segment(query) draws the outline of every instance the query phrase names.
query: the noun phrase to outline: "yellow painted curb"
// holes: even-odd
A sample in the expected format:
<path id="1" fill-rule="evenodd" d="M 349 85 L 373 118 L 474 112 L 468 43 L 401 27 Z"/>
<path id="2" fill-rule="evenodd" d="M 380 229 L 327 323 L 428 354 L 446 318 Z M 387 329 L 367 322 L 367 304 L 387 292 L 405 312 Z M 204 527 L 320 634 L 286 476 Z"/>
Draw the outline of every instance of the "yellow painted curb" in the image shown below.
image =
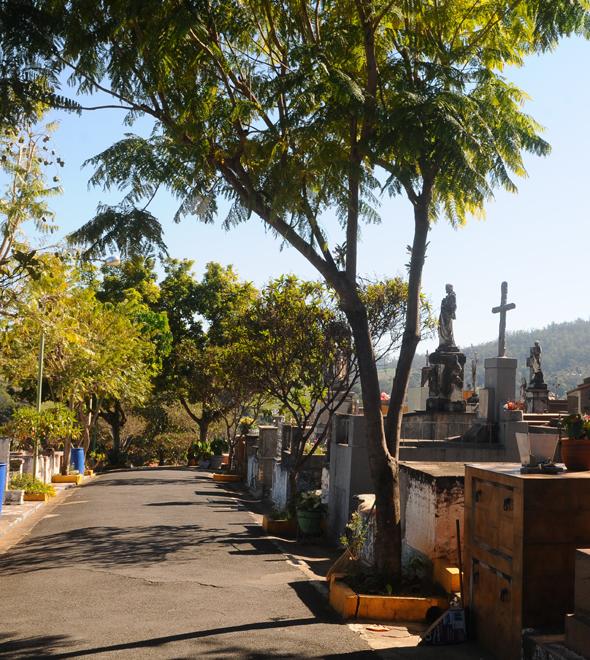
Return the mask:
<path id="1" fill-rule="evenodd" d="M 52 476 L 52 483 L 73 483 L 77 485 L 81 484 L 83 480 L 83 475 L 62 475 L 58 474 Z"/>
<path id="2" fill-rule="evenodd" d="M 30 494 L 25 493 L 24 496 L 24 501 L 34 501 L 47 502 L 49 498 L 49 494 L 47 493 L 28 493 Z"/>
<path id="3" fill-rule="evenodd" d="M 348 619 L 355 618 L 358 597 L 356 593 L 349 587 L 345 584 L 333 578 L 330 583 L 329 598 L 329 602 L 332 608 L 336 610 L 344 619 Z"/>
<path id="4" fill-rule="evenodd" d="M 331 579 L 329 604 L 345 619 L 355 618 L 385 621 L 400 621 L 417 622 L 424 621 L 429 610 L 434 607 L 438 608 L 442 611 L 448 610 L 448 599 L 444 597 L 387 596 L 358 594 L 345 584 L 335 579 Z"/>
<path id="5" fill-rule="evenodd" d="M 90 476 L 90 477 L 94 476 L 94 471 L 91 469 L 86 469 L 84 473 L 84 476 Z"/>
<path id="6" fill-rule="evenodd" d="M 217 473 L 213 473 L 213 481 L 224 482 L 237 482 L 241 481 L 241 475 Z"/>
<path id="7" fill-rule="evenodd" d="M 297 533 L 297 524 L 295 519 L 281 520 L 274 520 L 266 515 L 263 515 L 262 527 L 268 534 L 276 536 L 286 536 L 290 538 L 295 537 Z"/>

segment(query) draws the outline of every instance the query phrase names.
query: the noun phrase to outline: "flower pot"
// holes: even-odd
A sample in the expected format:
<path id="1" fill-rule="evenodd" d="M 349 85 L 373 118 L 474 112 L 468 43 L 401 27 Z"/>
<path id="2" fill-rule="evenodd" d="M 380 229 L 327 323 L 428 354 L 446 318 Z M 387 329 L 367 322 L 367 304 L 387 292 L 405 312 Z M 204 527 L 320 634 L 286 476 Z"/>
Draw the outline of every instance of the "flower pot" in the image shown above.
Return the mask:
<path id="1" fill-rule="evenodd" d="M 313 536 L 317 536 L 321 535 L 322 530 L 321 526 L 323 514 L 321 511 L 312 511 L 297 509 L 296 511 L 297 521 L 301 532 L 307 535 Z"/>
<path id="2" fill-rule="evenodd" d="M 568 471 L 583 471 L 590 470 L 590 439 L 561 438 L 561 457 Z"/>
<path id="3" fill-rule="evenodd" d="M 210 460 L 208 459 L 201 459 L 198 464 L 200 468 L 208 469 L 210 465 Z"/>
<path id="4" fill-rule="evenodd" d="M 24 493 L 24 501 L 47 502 L 49 499 L 49 494 L 45 493 Z"/>

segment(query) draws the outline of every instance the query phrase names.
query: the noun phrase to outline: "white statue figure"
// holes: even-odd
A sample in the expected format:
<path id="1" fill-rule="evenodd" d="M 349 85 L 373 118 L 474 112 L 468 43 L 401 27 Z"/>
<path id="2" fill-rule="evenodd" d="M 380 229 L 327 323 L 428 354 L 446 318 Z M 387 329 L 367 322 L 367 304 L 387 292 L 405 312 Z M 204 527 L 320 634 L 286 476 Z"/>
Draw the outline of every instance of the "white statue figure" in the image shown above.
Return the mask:
<path id="1" fill-rule="evenodd" d="M 453 321 L 456 317 L 456 295 L 451 284 L 445 284 L 446 295 L 441 302 L 440 314 L 438 323 L 439 349 L 452 348 L 456 348 L 453 331 Z"/>

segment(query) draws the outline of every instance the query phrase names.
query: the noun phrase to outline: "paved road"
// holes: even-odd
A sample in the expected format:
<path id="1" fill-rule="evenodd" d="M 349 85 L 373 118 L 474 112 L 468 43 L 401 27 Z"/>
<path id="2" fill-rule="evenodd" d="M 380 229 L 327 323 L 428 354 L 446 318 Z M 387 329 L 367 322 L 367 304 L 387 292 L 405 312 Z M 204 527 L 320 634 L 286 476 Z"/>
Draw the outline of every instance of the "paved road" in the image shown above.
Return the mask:
<path id="1" fill-rule="evenodd" d="M 376 658 L 361 639 L 333 616 L 304 574 L 290 563 L 264 534 L 232 491 L 216 484 L 203 474 L 185 468 L 117 472 L 99 477 L 74 493 L 48 513 L 23 540 L 0 557 L 0 658 L 254 658 L 327 658 L 331 659 Z"/>

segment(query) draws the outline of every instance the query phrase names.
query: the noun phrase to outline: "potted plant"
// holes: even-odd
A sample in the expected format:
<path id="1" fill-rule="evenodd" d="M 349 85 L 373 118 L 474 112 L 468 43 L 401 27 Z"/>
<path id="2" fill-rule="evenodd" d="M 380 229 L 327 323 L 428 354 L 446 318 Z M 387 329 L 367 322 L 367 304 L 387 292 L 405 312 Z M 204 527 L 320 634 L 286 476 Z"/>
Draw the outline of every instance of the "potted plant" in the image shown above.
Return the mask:
<path id="1" fill-rule="evenodd" d="M 295 505 L 297 521 L 299 528 L 304 534 L 312 536 L 317 536 L 321 535 L 322 529 L 322 521 L 326 508 L 321 499 L 321 494 L 316 491 L 305 491 L 298 494 Z"/>
<path id="2" fill-rule="evenodd" d="M 220 469 L 222 462 L 223 457 L 223 453 L 227 450 L 228 446 L 226 441 L 222 437 L 217 437 L 212 440 L 210 447 L 212 454 L 210 461 L 210 465 L 211 469 L 216 470 Z"/>
<path id="3" fill-rule="evenodd" d="M 560 425 L 567 435 L 561 438 L 561 456 L 564 463 L 569 471 L 581 471 L 590 470 L 590 415 L 573 414 L 563 418 Z"/>
<path id="4" fill-rule="evenodd" d="M 9 486 L 9 490 L 24 490 L 24 497 L 25 501 L 46 501 L 50 495 L 55 496 L 55 489 L 51 484 L 47 484 L 27 473 L 12 476 Z"/>

